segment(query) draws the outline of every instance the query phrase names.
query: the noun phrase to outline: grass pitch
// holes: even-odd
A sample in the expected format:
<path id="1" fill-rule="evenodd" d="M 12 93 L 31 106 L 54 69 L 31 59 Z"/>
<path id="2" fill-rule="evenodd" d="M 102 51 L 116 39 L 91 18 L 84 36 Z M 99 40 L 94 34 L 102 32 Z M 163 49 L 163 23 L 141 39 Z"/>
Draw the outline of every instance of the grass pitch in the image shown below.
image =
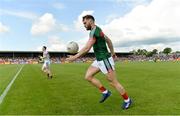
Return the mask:
<path id="1" fill-rule="evenodd" d="M 86 81 L 84 80 L 84 76 L 87 69 L 90 64 L 81 63 L 77 64 L 52 64 L 51 68 L 54 75 L 54 78 L 50 80 L 41 71 L 41 64 L 33 65 L 25 65 L 15 81 L 12 86 L 10 90 L 4 100 L 0 106 L 0 114 L 22 114 L 26 115 L 31 114 L 70 114 L 79 115 L 104 114 L 108 115 L 110 114 L 114 115 L 139 114 L 180 114 L 180 62 L 160 62 L 156 63 L 152 62 L 136 62 L 122 63 L 117 62 L 116 65 L 116 70 L 118 79 L 123 85 L 132 99 L 133 100 L 133 104 L 131 108 L 127 110 L 122 110 L 121 107 L 122 99 L 115 89 L 110 86 L 104 75 L 101 73 L 95 76 L 105 85 L 105 87 L 111 90 L 112 96 L 108 100 L 101 104 L 98 102 L 101 96 L 97 88 L 94 87 Z M 22 65 L 0 65 L 0 95 L 18 71 Z"/>

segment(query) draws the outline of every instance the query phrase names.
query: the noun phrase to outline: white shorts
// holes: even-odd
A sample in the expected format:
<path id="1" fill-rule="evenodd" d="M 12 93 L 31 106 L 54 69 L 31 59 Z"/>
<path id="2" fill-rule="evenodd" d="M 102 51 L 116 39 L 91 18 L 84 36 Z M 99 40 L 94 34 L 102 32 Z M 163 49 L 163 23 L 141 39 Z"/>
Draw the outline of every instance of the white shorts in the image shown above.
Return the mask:
<path id="1" fill-rule="evenodd" d="M 42 68 L 42 69 L 47 68 L 45 69 L 49 69 L 50 65 L 50 61 L 49 60 L 45 60 L 43 65 Z"/>
<path id="2" fill-rule="evenodd" d="M 114 61 L 112 57 L 108 57 L 110 58 L 100 61 L 95 60 L 91 65 L 92 65 L 92 66 L 100 69 L 102 73 L 106 74 L 114 70 L 115 70 L 115 66 L 114 68 L 115 64 Z"/>

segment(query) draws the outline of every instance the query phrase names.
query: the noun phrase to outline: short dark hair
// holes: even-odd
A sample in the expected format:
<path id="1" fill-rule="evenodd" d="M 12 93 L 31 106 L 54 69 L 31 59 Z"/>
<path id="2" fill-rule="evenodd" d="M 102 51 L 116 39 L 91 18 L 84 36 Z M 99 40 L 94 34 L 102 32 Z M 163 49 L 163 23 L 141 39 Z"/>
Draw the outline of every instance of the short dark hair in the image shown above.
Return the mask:
<path id="1" fill-rule="evenodd" d="M 45 46 L 42 47 L 46 50 L 48 48 Z"/>
<path id="2" fill-rule="evenodd" d="M 84 17 L 83 15 L 83 19 L 82 17 L 83 21 L 86 19 L 93 19 L 91 20 L 95 21 L 95 18 L 91 15 L 85 15 Z"/>

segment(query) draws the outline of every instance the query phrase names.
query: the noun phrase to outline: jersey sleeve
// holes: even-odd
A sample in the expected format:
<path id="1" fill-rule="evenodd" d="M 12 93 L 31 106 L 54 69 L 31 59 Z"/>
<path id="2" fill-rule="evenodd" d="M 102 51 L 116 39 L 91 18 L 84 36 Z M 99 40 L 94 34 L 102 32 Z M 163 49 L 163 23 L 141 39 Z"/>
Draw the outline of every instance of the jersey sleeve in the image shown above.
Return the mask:
<path id="1" fill-rule="evenodd" d="M 101 28 L 98 28 L 95 32 L 95 36 L 99 38 L 104 39 L 104 34 Z"/>
<path id="2" fill-rule="evenodd" d="M 104 38 L 104 34 L 101 28 L 100 27 L 98 33 L 99 37 Z"/>
<path id="3" fill-rule="evenodd" d="M 104 35 L 105 36 L 102 30 L 100 29 L 102 28 L 96 27 L 95 29 L 90 32 L 89 40 L 90 39 L 95 40 L 100 38 L 103 39 L 104 39 Z"/>
<path id="4" fill-rule="evenodd" d="M 102 30 L 100 32 L 100 37 L 104 37 L 104 34 Z"/>

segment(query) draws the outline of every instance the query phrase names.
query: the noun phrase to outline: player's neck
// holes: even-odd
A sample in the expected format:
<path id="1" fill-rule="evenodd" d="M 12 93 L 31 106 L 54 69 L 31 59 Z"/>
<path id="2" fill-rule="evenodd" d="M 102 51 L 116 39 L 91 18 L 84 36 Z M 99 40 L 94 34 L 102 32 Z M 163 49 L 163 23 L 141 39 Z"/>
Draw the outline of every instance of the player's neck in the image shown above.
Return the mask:
<path id="1" fill-rule="evenodd" d="M 91 29 L 92 30 L 97 26 L 94 24 L 92 24 Z"/>

